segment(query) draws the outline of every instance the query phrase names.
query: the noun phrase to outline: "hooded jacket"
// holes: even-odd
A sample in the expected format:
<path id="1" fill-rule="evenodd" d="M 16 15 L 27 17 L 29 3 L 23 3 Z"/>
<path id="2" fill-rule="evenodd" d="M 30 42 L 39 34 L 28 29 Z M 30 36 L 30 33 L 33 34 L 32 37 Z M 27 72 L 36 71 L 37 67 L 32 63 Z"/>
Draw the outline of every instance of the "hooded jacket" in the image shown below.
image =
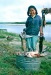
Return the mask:
<path id="1" fill-rule="evenodd" d="M 38 35 L 40 29 L 41 23 L 41 17 L 38 15 L 37 15 L 34 17 L 29 16 L 27 19 L 26 24 L 26 34 L 29 35 Z"/>

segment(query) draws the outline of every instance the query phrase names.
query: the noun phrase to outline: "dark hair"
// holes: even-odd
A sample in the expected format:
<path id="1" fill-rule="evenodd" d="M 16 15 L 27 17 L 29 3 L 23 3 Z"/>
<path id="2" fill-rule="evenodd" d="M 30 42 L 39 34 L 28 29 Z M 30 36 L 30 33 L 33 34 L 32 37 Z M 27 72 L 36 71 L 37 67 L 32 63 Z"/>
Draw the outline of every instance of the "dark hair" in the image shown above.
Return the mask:
<path id="1" fill-rule="evenodd" d="M 30 9 L 33 8 L 36 12 L 36 16 L 38 14 L 37 10 L 35 6 L 32 5 L 28 7 L 27 15 L 30 16 L 29 13 Z"/>

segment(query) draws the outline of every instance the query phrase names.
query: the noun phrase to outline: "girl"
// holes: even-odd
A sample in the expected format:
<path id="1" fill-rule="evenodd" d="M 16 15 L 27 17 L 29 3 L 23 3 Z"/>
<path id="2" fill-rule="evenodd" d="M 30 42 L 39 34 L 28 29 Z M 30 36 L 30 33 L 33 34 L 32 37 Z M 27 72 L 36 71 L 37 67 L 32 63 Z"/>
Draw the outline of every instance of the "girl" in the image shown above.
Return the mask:
<path id="1" fill-rule="evenodd" d="M 38 34 L 40 30 L 40 35 L 43 35 L 42 27 L 41 22 L 41 18 L 38 14 L 37 16 L 38 13 L 36 8 L 34 8 L 36 7 L 32 5 L 28 7 L 28 9 L 27 13 L 28 17 L 26 23 L 26 44 L 29 52 L 30 51 L 36 51 L 36 46 L 38 39 Z"/>

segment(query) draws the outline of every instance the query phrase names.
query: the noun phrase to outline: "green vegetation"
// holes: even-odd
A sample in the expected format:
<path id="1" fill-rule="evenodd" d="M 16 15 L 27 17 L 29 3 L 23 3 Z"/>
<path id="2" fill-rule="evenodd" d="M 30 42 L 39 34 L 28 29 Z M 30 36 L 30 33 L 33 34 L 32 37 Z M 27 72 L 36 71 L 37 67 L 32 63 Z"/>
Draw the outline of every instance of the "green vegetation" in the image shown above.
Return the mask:
<path id="1" fill-rule="evenodd" d="M 51 22 L 46 22 L 46 24 L 51 24 Z"/>
<path id="2" fill-rule="evenodd" d="M 0 31 L 0 38 L 5 38 L 5 40 L 8 36 L 13 39 L 14 38 L 18 40 L 19 42 L 20 39 L 18 34 L 5 31 L 1 30 Z"/>
<path id="3" fill-rule="evenodd" d="M 51 75 L 51 42 L 48 42 L 44 41 L 44 44 L 48 47 L 46 49 L 49 54 L 50 55 L 45 56 L 47 57 L 42 57 L 41 59 L 42 61 L 40 66 L 40 70 L 38 71 L 24 71 L 26 70 L 16 68 L 16 54 L 14 54 L 18 51 L 22 51 L 20 41 L 19 35 L 18 35 L 14 33 L 10 33 L 2 31 L 2 33 L 0 30 L 0 75 Z M 9 40 L 7 39 L 8 35 L 10 39 L 11 37 L 11 40 Z"/>

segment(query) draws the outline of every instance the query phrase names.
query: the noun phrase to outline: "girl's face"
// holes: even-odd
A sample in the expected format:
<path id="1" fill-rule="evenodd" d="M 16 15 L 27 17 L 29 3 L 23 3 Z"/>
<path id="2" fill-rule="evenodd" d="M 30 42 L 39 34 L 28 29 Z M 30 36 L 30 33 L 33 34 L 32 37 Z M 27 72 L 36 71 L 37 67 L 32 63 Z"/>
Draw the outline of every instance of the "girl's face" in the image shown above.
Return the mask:
<path id="1" fill-rule="evenodd" d="M 33 17 L 36 13 L 35 9 L 31 8 L 30 9 L 29 14 Z"/>

